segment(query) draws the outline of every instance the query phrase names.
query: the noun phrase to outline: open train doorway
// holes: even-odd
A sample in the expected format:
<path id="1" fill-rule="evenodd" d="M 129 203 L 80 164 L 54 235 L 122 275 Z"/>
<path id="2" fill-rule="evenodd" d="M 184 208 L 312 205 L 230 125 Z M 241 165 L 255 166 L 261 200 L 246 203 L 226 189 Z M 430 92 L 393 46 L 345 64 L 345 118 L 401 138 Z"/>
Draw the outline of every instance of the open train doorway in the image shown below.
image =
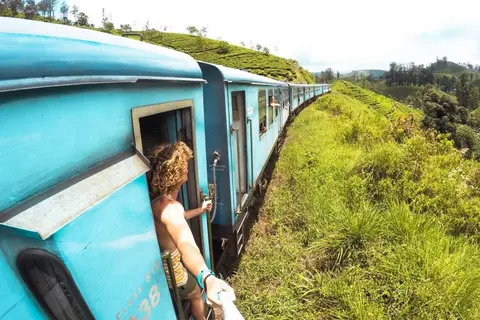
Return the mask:
<path id="1" fill-rule="evenodd" d="M 247 175 L 247 162 L 246 149 L 247 151 L 246 128 L 245 91 L 236 91 L 231 93 L 232 122 L 231 131 L 233 138 L 233 148 L 235 169 L 236 203 L 235 213 L 239 213 L 243 210 L 247 197 L 248 188 Z"/>
<path id="2" fill-rule="evenodd" d="M 195 157 L 194 125 L 192 117 L 193 111 L 193 101 L 187 100 L 132 109 L 132 114 L 135 143 L 136 148 L 147 158 L 157 146 L 164 144 L 170 144 L 181 141 L 185 143 L 193 152 L 193 159 L 189 159 L 189 164 L 188 181 L 182 187 L 176 200 L 181 203 L 186 210 L 197 208 L 199 205 L 197 182 L 197 171 Z M 201 222 L 200 215 L 187 221 L 198 247 L 201 251 L 203 256 L 205 256 L 205 250 L 202 239 Z M 175 306 L 178 318 L 181 319 L 190 314 L 190 304 L 189 300 L 180 300 L 174 289 L 172 292 L 172 300 Z M 154 200 L 151 194 L 151 201 Z"/>

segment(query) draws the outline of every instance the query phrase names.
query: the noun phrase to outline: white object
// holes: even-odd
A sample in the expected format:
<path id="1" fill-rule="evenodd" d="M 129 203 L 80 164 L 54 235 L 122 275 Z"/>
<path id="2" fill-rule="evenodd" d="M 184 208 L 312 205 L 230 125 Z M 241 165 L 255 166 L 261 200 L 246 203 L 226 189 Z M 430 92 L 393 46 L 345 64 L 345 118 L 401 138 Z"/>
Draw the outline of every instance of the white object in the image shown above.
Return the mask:
<path id="1" fill-rule="evenodd" d="M 219 293 L 219 298 L 221 305 L 223 313 L 223 319 L 226 320 L 245 320 L 244 318 L 240 313 L 233 302 L 234 301 L 234 297 L 229 293 L 225 291 L 223 291 Z"/>

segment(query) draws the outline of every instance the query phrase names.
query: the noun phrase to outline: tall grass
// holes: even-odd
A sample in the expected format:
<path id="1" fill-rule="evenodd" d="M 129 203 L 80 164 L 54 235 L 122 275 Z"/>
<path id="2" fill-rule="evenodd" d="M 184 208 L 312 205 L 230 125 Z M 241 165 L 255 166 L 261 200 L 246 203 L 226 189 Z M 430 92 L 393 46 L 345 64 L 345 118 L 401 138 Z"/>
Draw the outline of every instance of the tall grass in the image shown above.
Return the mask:
<path id="1" fill-rule="evenodd" d="M 302 112 L 289 128 L 286 143 L 279 158 L 259 219 L 233 281 L 240 309 L 247 319 L 480 319 L 480 270 L 479 229 L 480 221 L 479 164 L 462 158 L 445 137 L 419 130 L 418 123 L 421 115 L 403 105 L 392 106 L 390 101 L 347 83 L 336 83 L 331 94 L 321 98 Z"/>

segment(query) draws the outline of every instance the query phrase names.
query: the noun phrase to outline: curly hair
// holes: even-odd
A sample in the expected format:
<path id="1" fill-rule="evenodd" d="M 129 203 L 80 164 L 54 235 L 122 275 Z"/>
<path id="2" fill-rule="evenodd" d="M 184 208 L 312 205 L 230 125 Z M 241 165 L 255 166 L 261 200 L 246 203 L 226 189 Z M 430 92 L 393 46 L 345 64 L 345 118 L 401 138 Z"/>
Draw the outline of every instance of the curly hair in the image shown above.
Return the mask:
<path id="1" fill-rule="evenodd" d="M 151 165 L 151 170 L 148 175 L 148 182 L 150 194 L 151 197 L 156 197 L 167 194 L 172 191 L 175 186 L 180 182 L 182 177 L 188 172 L 188 167 L 186 168 L 185 164 L 190 158 L 191 160 L 193 154 L 190 148 L 183 142 L 177 142 L 173 144 L 166 144 L 158 146 L 154 149 L 148 158 Z"/>

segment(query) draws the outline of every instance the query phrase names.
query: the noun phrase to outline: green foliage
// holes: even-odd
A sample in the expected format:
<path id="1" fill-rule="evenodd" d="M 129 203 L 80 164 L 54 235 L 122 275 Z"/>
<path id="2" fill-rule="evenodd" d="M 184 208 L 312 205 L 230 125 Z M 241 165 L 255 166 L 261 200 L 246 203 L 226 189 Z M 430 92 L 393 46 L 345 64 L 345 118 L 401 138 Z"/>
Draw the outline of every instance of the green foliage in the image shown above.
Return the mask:
<path id="1" fill-rule="evenodd" d="M 413 96 L 419 91 L 422 90 L 422 87 L 414 86 L 387 86 L 384 81 L 376 82 L 372 83 L 372 90 L 379 93 L 392 98 L 398 101 L 404 101 L 407 103 L 409 103 L 407 99 L 408 97 Z"/>
<path id="2" fill-rule="evenodd" d="M 120 27 L 120 31 L 123 32 L 130 32 L 132 31 L 132 27 L 128 24 L 121 24 Z"/>
<path id="3" fill-rule="evenodd" d="M 191 25 L 189 26 L 187 26 L 186 30 L 188 31 L 190 35 L 198 35 L 196 36 L 200 35 L 200 32 L 195 26 Z"/>
<path id="4" fill-rule="evenodd" d="M 77 21 L 77 25 L 82 26 L 89 26 L 89 17 L 83 12 L 79 12 L 81 13 L 78 13 Z"/>
<path id="5" fill-rule="evenodd" d="M 469 77 L 469 73 L 462 73 L 459 79 L 459 82 L 456 89 L 456 93 L 459 104 L 463 106 L 471 109 L 475 109 L 478 104 L 479 96 L 478 89 L 474 87 L 472 82 Z"/>
<path id="6" fill-rule="evenodd" d="M 472 157 L 477 158 L 480 156 L 480 143 L 478 135 L 476 131 L 472 128 L 466 125 L 458 125 L 456 128 L 455 138 L 454 140 L 457 148 L 462 149 L 468 149 L 467 154 L 468 157 Z"/>
<path id="7" fill-rule="evenodd" d="M 262 208 L 237 274 L 232 279 L 237 296 L 237 303 L 246 319 L 477 319 L 480 315 L 480 231 L 480 163 L 463 158 L 446 136 L 420 130 L 420 112 L 346 82 L 335 82 L 332 93 L 320 98 L 297 117 L 290 127 Z"/>
<path id="8" fill-rule="evenodd" d="M 325 70 L 315 74 L 315 82 L 318 83 L 331 83 L 334 79 L 335 78 L 333 70 L 330 68 L 328 68 Z"/>
<path id="9" fill-rule="evenodd" d="M 476 132 L 480 131 L 480 108 L 477 108 L 468 114 L 468 125 L 469 125 L 476 130 L 478 131 Z"/>
<path id="10" fill-rule="evenodd" d="M 225 41 L 221 41 L 219 47 L 219 49 L 217 51 L 218 54 L 226 54 L 230 52 L 230 45 L 229 43 Z"/>

